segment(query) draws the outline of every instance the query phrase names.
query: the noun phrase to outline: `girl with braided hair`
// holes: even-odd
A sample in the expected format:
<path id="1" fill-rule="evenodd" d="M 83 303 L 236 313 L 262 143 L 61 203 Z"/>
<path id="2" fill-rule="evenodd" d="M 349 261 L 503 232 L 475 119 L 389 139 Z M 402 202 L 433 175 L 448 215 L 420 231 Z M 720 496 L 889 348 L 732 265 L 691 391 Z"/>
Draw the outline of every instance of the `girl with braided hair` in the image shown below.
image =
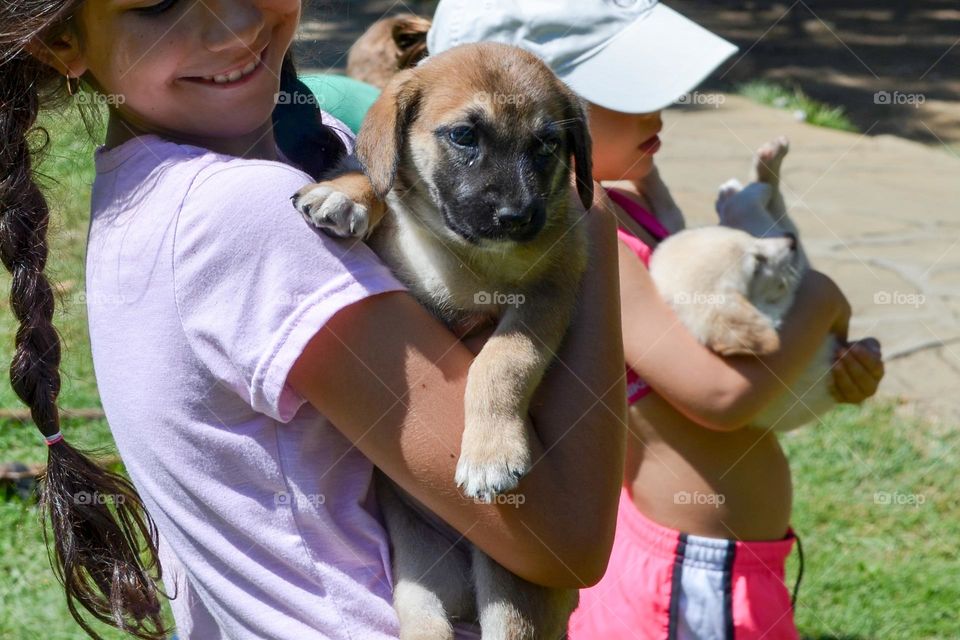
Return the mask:
<path id="1" fill-rule="evenodd" d="M 95 639 L 87 614 L 145 640 L 166 638 L 160 603 L 168 593 L 181 639 L 397 638 L 399 627 L 392 605 L 389 547 L 371 489 L 373 465 L 509 570 L 537 584 L 576 589 L 599 579 L 611 547 L 623 461 L 625 411 L 617 284 L 616 223 L 604 210 L 584 216 L 593 258 L 580 291 L 581 304 L 558 356 L 566 365 L 549 371 L 530 409 L 535 467 L 519 485 L 526 498 L 521 505 L 478 504 L 461 497 L 452 480 L 462 433 L 465 377 L 483 337 L 462 342 L 422 308 L 367 247 L 313 231 L 293 208 L 288 198 L 352 151 L 352 137 L 338 120 L 321 111 L 297 76 L 289 51 L 300 17 L 300 0 L 7 0 L 0 4 L 0 253 L 12 277 L 11 306 L 19 322 L 10 380 L 50 448 L 41 502 L 52 526 L 52 565 L 63 581 L 70 614 Z M 57 406 L 60 354 L 51 286 L 44 274 L 50 209 L 34 179 L 38 112 L 68 99 L 83 86 L 110 107 L 104 142 L 96 148 L 85 274 L 88 320 L 96 381 L 108 423 L 130 480 L 101 468 L 62 436 Z"/>

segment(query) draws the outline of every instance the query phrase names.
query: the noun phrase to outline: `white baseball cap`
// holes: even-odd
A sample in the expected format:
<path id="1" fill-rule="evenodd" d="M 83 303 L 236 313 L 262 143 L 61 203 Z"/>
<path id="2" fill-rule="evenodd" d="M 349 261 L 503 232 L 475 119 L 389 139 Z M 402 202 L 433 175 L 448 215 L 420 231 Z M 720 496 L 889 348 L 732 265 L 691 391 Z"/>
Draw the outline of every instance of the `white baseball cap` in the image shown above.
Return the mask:
<path id="1" fill-rule="evenodd" d="M 427 40 L 428 51 L 433 55 L 462 44 L 483 41 L 495 41 L 515 45 L 537 54 L 578 94 L 586 100 L 612 110 L 629 113 L 647 113 L 665 108 L 693 89 L 739 48 L 655 0 L 440 0 Z"/>

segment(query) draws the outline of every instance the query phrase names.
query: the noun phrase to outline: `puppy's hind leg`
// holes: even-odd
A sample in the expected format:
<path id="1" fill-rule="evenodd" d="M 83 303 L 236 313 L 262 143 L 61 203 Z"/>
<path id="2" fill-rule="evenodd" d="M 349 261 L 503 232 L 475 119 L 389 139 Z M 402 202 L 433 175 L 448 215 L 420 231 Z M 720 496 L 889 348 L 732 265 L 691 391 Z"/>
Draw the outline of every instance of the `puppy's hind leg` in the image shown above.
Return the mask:
<path id="1" fill-rule="evenodd" d="M 394 606 L 399 618 L 401 640 L 454 640 L 453 617 L 471 620 L 476 618 L 473 594 L 469 587 L 469 558 L 463 549 L 452 547 L 450 543 L 401 500 L 395 487 L 378 471 L 376 475 L 377 498 L 386 523 L 391 544 L 394 587 Z"/>
<path id="2" fill-rule="evenodd" d="M 780 188 L 782 163 L 789 150 L 789 143 L 786 137 L 781 136 L 765 144 L 758 149 L 753 159 L 752 176 L 754 181 L 768 184 L 773 188 L 768 208 L 771 214 L 779 224 L 792 227 L 792 223 L 788 219 L 785 205 Z M 790 230 L 795 233 L 795 229 Z"/>
<path id="3" fill-rule="evenodd" d="M 722 216 L 725 208 L 730 200 L 744 188 L 741 182 L 735 178 L 732 178 L 721 185 L 718 190 L 717 198 L 715 204 L 715 209 L 718 214 Z"/>
<path id="4" fill-rule="evenodd" d="M 574 589 L 552 589 L 528 582 L 508 571 L 478 549 L 473 548 L 474 585 L 477 595 L 477 605 L 484 640 L 554 640 L 565 639 L 570 615 L 578 604 L 579 592 Z"/>

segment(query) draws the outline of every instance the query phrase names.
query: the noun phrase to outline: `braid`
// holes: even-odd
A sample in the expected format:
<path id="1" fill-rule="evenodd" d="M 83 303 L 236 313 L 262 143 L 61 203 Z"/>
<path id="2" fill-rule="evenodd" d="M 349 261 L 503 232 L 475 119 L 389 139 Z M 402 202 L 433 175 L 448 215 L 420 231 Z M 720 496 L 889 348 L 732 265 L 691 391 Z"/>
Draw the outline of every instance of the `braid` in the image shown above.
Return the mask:
<path id="1" fill-rule="evenodd" d="M 41 483 L 40 512 L 50 518 L 53 548 L 46 525 L 42 529 L 53 569 L 64 586 L 68 608 L 79 625 L 93 638 L 100 638 L 79 613 L 78 604 L 99 620 L 143 639 L 156 640 L 166 637 L 156 583 L 160 576 L 156 545 L 157 531 L 131 483 L 122 476 L 105 470 L 64 440 L 50 438 L 61 431 L 57 400 L 60 389 L 60 339 L 52 323 L 55 303 L 52 287 L 44 274 L 48 251 L 46 239 L 50 213 L 47 203 L 33 176 L 32 157 L 41 153 L 49 139 L 45 131 L 34 127 L 40 108 L 57 95 L 61 75 L 24 52 L 20 43 L 11 41 L 10 29 L 35 27 L 28 19 L 47 21 L 75 7 L 66 3 L 45 2 L 34 6 L 35 16 L 19 14 L 10 2 L 0 9 L 0 32 L 0 199 L 0 260 L 12 276 L 10 306 L 19 323 L 10 371 L 11 385 L 21 400 L 29 406 L 34 423 L 49 442 L 47 470 Z M 44 144 L 31 151 L 30 140 L 33 133 L 40 133 Z M 18 19 L 28 26 L 18 28 Z"/>
<path id="2" fill-rule="evenodd" d="M 27 133 L 35 121 L 38 110 L 37 90 L 23 86 L 23 74 L 15 72 L 16 62 L 3 65 L 2 81 L 3 101 L 8 107 L 0 117 L 0 131 L 4 144 L 0 152 L 0 200 L 3 204 L 3 213 L 0 219 L 0 258 L 12 277 L 10 302 L 13 312 L 21 325 L 16 335 L 14 356 L 10 369 L 11 382 L 16 393 L 30 408 L 34 422 L 46 437 L 60 430 L 56 400 L 60 387 L 60 340 L 52 324 L 54 305 L 53 291 L 44 273 L 47 256 L 46 236 L 49 214 L 46 202 L 32 178 L 30 155 Z"/>

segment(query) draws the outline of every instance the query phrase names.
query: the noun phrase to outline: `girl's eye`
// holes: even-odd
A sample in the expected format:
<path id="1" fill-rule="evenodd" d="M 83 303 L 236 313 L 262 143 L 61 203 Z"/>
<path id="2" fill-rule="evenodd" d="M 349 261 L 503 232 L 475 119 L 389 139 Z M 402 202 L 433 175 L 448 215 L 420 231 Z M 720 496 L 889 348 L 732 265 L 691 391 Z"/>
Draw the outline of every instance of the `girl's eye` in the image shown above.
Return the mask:
<path id="1" fill-rule="evenodd" d="M 166 11 L 176 4 L 177 0 L 162 0 L 161 2 L 147 7 L 143 7 L 134 9 L 135 12 L 145 15 L 158 15 Z"/>
<path id="2" fill-rule="evenodd" d="M 458 126 L 449 131 L 448 136 L 449 140 L 458 146 L 471 148 L 476 147 L 478 143 L 475 131 L 472 127 L 464 126 Z"/>

